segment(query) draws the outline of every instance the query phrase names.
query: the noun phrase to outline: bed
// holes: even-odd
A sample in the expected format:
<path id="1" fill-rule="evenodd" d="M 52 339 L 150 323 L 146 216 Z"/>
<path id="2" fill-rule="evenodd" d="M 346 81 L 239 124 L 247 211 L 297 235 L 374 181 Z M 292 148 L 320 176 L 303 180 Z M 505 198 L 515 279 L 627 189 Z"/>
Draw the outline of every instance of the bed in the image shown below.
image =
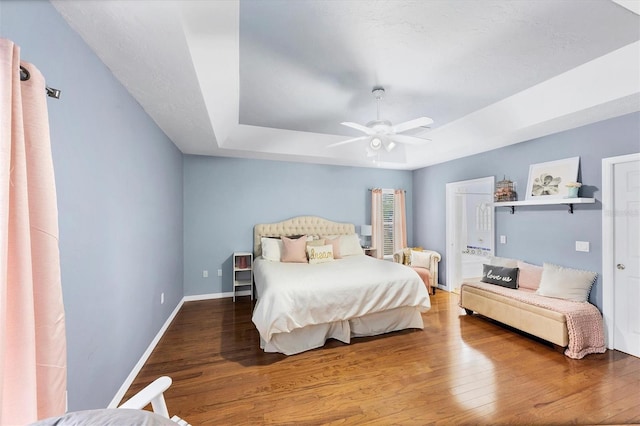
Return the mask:
<path id="1" fill-rule="evenodd" d="M 329 236 L 350 239 L 356 234 L 354 224 L 339 223 L 312 216 L 304 216 L 269 224 L 259 224 L 254 227 L 254 276 L 257 294 L 257 302 L 254 309 L 252 319 L 260 335 L 260 346 L 266 352 L 276 352 L 291 355 L 323 346 L 327 339 L 333 338 L 348 344 L 351 338 L 376 335 L 411 328 L 420 329 L 424 327 L 421 314 L 430 308 L 429 294 L 418 274 L 410 268 L 393 262 L 375 259 L 357 250 L 339 259 L 316 264 L 284 262 L 269 260 L 262 256 L 262 238 L 276 238 L 307 235 L 318 237 Z"/>

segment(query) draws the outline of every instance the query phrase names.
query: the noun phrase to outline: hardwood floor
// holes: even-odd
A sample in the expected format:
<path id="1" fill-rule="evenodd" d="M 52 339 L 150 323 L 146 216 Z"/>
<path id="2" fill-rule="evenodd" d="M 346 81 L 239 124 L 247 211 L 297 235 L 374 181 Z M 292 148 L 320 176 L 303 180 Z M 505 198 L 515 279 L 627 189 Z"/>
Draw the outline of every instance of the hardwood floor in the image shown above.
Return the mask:
<path id="1" fill-rule="evenodd" d="M 568 359 L 557 348 L 506 328 L 477 315 L 467 317 L 457 305 L 457 295 L 440 291 L 431 298 L 433 308 L 423 315 L 425 330 L 401 331 L 378 337 L 354 339 L 350 345 L 330 340 L 325 347 L 293 356 L 263 353 L 259 348 L 257 332 L 251 321 L 251 303 L 248 297 L 239 298 L 235 304 L 229 299 L 186 302 L 127 393 L 125 399 L 162 374 L 172 377 L 174 383 L 165 394 L 169 411 L 194 425 L 219 424 L 380 424 L 617 424 L 640 423 L 640 359 L 617 351 L 591 355 L 581 360 Z"/>

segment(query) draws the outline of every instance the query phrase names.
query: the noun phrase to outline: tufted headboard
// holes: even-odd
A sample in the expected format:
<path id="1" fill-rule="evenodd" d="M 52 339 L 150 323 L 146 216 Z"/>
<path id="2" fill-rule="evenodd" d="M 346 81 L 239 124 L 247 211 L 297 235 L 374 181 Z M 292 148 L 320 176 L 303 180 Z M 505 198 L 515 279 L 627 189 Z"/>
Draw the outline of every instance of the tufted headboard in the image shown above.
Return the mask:
<path id="1" fill-rule="evenodd" d="M 256 258 L 261 255 L 261 237 L 275 237 L 301 235 L 347 235 L 355 233 L 355 225 L 347 223 L 340 223 L 313 216 L 298 216 L 278 223 L 262 224 L 256 224 L 254 227 L 254 246 L 253 251 Z"/>

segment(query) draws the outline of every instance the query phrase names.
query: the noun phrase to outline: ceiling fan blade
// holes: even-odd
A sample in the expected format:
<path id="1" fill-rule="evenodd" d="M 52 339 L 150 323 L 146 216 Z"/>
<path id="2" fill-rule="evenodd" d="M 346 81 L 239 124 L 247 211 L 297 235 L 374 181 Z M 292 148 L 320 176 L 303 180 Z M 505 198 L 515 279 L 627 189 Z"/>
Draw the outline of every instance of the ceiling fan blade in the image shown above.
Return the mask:
<path id="1" fill-rule="evenodd" d="M 341 124 L 348 127 L 361 131 L 368 135 L 372 135 L 377 134 L 375 130 L 360 124 L 351 122 L 342 122 Z"/>
<path id="2" fill-rule="evenodd" d="M 393 135 L 390 139 L 396 142 L 411 145 L 423 145 L 432 140 L 428 139 L 425 139 L 412 136 L 404 135 Z"/>
<path id="3" fill-rule="evenodd" d="M 354 142 L 365 140 L 369 138 L 369 136 L 360 136 L 362 137 L 358 137 L 339 142 L 328 145 L 327 148 L 331 148 L 343 145 Z"/>
<path id="4" fill-rule="evenodd" d="M 415 119 L 398 124 L 392 127 L 392 129 L 395 133 L 399 133 L 419 127 L 427 126 L 433 123 L 432 119 L 428 117 L 422 117 Z"/>

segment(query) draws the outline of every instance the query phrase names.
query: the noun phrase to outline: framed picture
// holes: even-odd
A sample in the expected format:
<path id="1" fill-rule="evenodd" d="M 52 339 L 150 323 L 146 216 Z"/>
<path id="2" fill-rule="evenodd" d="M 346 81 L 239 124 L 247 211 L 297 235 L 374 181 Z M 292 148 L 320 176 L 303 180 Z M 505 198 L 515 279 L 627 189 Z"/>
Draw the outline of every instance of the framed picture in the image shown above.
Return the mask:
<path id="1" fill-rule="evenodd" d="M 579 156 L 570 158 L 530 165 L 529 172 L 526 196 L 526 200 L 553 198 L 566 198 L 568 195 L 567 183 L 577 181 L 579 164 Z"/>

